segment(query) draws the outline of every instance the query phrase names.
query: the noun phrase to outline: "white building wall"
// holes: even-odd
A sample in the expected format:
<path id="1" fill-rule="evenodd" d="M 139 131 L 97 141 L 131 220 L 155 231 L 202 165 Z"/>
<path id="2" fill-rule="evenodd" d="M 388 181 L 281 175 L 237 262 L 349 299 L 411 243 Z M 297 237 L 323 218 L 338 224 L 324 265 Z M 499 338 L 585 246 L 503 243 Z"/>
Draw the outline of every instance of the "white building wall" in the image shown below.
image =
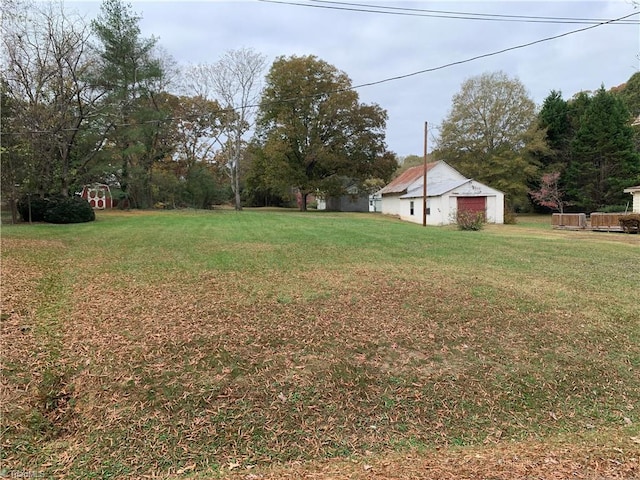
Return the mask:
<path id="1" fill-rule="evenodd" d="M 471 196 L 467 194 L 456 194 L 448 193 L 439 197 L 432 197 L 428 199 L 428 207 L 431 211 L 427 217 L 427 225 L 441 226 L 455 223 L 455 219 L 457 210 L 457 199 L 461 196 Z M 412 199 L 401 199 L 402 203 L 399 215 L 402 220 L 422 224 L 422 198 L 417 197 Z M 485 213 L 488 223 L 495 223 L 500 224 L 504 223 L 504 215 L 503 208 L 498 208 L 504 205 L 504 198 L 503 194 L 492 195 L 486 196 L 486 209 Z M 410 202 L 414 201 L 414 215 L 410 215 Z"/>
<path id="2" fill-rule="evenodd" d="M 473 180 L 469 183 L 451 192 L 450 215 L 448 223 L 453 223 L 449 220 L 455 216 L 457 208 L 457 197 L 486 197 L 485 212 L 486 218 L 488 223 L 504 224 L 504 194 L 499 191 Z"/>
<path id="3" fill-rule="evenodd" d="M 495 196 L 487 196 L 487 223 L 504 224 L 504 197 L 503 193 Z"/>
<path id="4" fill-rule="evenodd" d="M 486 197 L 486 216 L 488 222 L 500 224 L 504 223 L 504 193 L 472 180 L 439 196 L 428 198 L 428 205 L 430 213 L 427 217 L 427 225 L 446 225 L 454 223 L 457 209 L 457 197 L 478 196 Z M 398 215 L 402 220 L 422 224 L 422 197 L 406 198 L 401 199 L 399 195 L 385 195 L 382 204 L 382 214 Z M 465 180 L 465 177 L 446 163 L 439 163 L 428 172 L 429 183 L 437 184 L 454 180 Z M 409 186 L 407 190 L 411 192 L 421 191 L 423 182 L 421 177 Z M 636 207 L 636 199 L 640 204 L 640 195 L 634 195 L 634 210 L 640 206 Z M 413 216 L 410 211 L 410 201 L 414 202 Z"/>
<path id="5" fill-rule="evenodd" d="M 423 200 L 419 197 L 412 199 L 401 199 L 402 203 L 400 216 L 401 220 L 412 222 L 422 225 L 423 219 Z M 428 214 L 426 220 L 427 225 L 443 225 L 442 206 L 442 197 L 434 197 L 432 198 L 428 198 L 427 203 Z M 415 202 L 414 203 L 413 215 L 411 215 L 411 201 Z"/>
<path id="6" fill-rule="evenodd" d="M 384 195 L 382 203 L 382 213 L 390 215 L 401 215 L 402 203 L 401 199 L 396 195 Z"/>
<path id="7" fill-rule="evenodd" d="M 403 199 L 402 201 L 400 215 L 401 220 L 422 224 L 422 198 L 416 198 L 414 199 Z M 413 201 L 413 216 L 411 213 L 411 204 Z"/>
<path id="8" fill-rule="evenodd" d="M 458 180 L 456 179 L 464 180 L 467 178 L 452 167 L 445 163 L 437 163 L 433 168 L 428 171 L 428 184 L 432 182 L 436 183 L 449 180 Z M 422 178 L 417 183 L 422 184 Z"/>
<path id="9" fill-rule="evenodd" d="M 633 192 L 633 196 L 632 211 L 635 213 L 640 213 L 640 192 Z"/>

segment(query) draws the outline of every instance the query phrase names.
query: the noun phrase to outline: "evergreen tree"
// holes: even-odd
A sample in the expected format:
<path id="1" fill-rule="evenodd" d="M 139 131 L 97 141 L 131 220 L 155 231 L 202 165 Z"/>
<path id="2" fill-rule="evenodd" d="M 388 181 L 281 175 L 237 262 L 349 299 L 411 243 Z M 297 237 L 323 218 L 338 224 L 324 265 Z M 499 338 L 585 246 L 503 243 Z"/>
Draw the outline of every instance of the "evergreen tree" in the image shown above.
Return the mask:
<path id="1" fill-rule="evenodd" d="M 640 157 L 634 147 L 631 117 L 627 108 L 619 97 L 601 87 L 588 101 L 583 95 L 577 98 L 578 102 L 573 107 L 573 112 L 585 112 L 577 118 L 579 126 L 572 144 L 572 159 L 565 177 L 567 192 L 575 204 L 586 211 L 591 211 L 606 206 L 623 205 L 627 199 L 623 191 L 627 186 L 640 184 Z"/>
<path id="2" fill-rule="evenodd" d="M 120 184 L 132 207 L 148 207 L 151 200 L 151 168 L 157 155 L 158 130 L 164 115 L 154 101 L 154 95 L 159 92 L 163 74 L 162 62 L 154 56 L 155 38 L 142 39 L 139 25 L 140 17 L 131 11 L 131 5 L 123 3 L 119 0 L 104 0 L 98 17 L 92 23 L 92 27 L 100 42 L 99 53 L 101 61 L 94 81 L 107 92 L 106 103 L 109 107 L 110 138 L 114 147 L 110 154 L 121 163 Z"/>
<path id="3" fill-rule="evenodd" d="M 568 102 L 563 99 L 561 92 L 552 90 L 544 101 L 538 116 L 539 127 L 545 130 L 545 137 L 549 150 L 548 154 L 544 156 L 540 159 L 542 168 L 549 171 L 564 171 L 568 165 L 571 154 L 571 141 L 573 133 L 569 111 L 569 107 Z"/>

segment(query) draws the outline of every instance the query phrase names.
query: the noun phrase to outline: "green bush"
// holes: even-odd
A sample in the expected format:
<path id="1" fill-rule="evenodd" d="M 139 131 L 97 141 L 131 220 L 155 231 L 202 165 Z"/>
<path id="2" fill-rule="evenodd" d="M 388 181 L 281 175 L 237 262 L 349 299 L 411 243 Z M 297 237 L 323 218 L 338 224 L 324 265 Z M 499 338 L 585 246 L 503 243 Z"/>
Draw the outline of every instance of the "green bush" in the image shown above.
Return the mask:
<path id="1" fill-rule="evenodd" d="M 95 221 L 95 213 L 93 209 L 87 201 L 79 196 L 60 199 L 57 203 L 47 210 L 44 215 L 44 221 L 57 224 L 80 223 Z"/>
<path id="2" fill-rule="evenodd" d="M 612 206 L 607 206 L 601 207 L 596 210 L 597 213 L 621 213 L 626 211 L 628 206 L 622 205 L 610 205 Z"/>
<path id="3" fill-rule="evenodd" d="M 480 212 L 474 212 L 462 210 L 458 210 L 456 214 L 456 221 L 459 230 L 471 230 L 476 231 L 482 229 L 485 222 L 485 217 L 484 213 Z"/>
<path id="4" fill-rule="evenodd" d="M 25 195 L 18 201 L 17 205 L 18 211 L 23 221 L 43 222 L 46 211 L 53 207 L 60 200 L 59 197 L 43 197 L 36 195 Z"/>

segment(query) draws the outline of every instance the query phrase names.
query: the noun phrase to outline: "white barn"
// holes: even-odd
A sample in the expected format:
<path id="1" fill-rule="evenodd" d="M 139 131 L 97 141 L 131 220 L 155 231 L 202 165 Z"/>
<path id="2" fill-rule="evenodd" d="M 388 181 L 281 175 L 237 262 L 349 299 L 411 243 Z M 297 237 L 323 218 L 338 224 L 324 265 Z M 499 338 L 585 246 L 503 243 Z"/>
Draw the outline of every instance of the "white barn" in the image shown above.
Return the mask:
<path id="1" fill-rule="evenodd" d="M 640 185 L 628 188 L 623 190 L 624 193 L 629 193 L 633 196 L 632 207 L 632 212 L 636 213 L 640 213 Z"/>
<path id="2" fill-rule="evenodd" d="M 444 161 L 427 163 L 427 210 L 426 221 L 427 225 L 444 225 L 455 223 L 456 213 L 460 210 L 484 213 L 487 223 L 504 224 L 504 193 L 474 180 L 467 178 Z M 403 220 L 423 224 L 423 194 L 424 166 L 420 165 L 407 170 L 378 192 L 382 197 L 381 208 L 383 214 L 396 215 Z"/>

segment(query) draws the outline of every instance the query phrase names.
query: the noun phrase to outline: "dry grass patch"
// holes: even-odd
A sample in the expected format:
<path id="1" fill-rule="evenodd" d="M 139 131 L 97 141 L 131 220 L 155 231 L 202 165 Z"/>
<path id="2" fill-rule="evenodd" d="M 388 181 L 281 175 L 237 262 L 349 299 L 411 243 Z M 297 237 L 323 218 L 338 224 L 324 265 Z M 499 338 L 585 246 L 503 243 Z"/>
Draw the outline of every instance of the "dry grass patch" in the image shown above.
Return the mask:
<path id="1" fill-rule="evenodd" d="M 3 362 L 3 462 L 10 471 L 32 469 L 60 478 L 208 477 L 240 472 L 247 478 L 397 478 L 444 478 L 457 472 L 459 478 L 505 478 L 508 470 L 545 476 L 554 464 L 563 474 L 583 464 L 596 473 L 627 474 L 636 461 L 630 453 L 640 398 L 636 374 L 640 349 L 627 304 L 618 305 L 618 317 L 608 315 L 596 301 L 580 302 L 580 308 L 548 293 L 542 277 L 528 270 L 500 271 L 499 261 L 470 272 L 427 258 L 417 265 L 411 258 L 347 263 L 348 252 L 336 264 L 321 266 L 318 258 L 280 269 L 281 246 L 258 241 L 244 249 L 246 260 L 231 270 L 225 262 L 214 268 L 181 250 L 158 265 L 142 257 L 131 272 L 114 251 L 95 250 L 70 262 L 65 249 L 50 248 L 49 263 L 20 258 L 3 262 L 3 277 L 20 293 L 3 295 L 3 340 L 6 346 Z M 575 439 L 603 431 L 623 451 L 597 450 L 602 457 L 588 456 L 594 442 L 574 448 Z M 236 252 L 237 242 L 210 242 L 212 252 Z M 569 440 L 557 448 L 544 441 L 563 431 Z M 596 458 L 619 460 L 601 469 Z M 25 334 L 18 327 L 27 320 L 35 328 Z M 532 280 L 525 289 L 520 281 L 529 274 Z M 205 256 L 203 242 L 194 246 Z M 571 295 L 575 286 L 562 287 Z"/>
<path id="2" fill-rule="evenodd" d="M 576 439 L 570 441 L 524 442 L 490 442 L 486 445 L 473 447 L 459 447 L 391 453 L 377 456 L 365 455 L 348 459 L 334 459 L 307 463 L 295 462 L 283 466 L 277 465 L 270 468 L 244 469 L 232 464 L 225 466 L 228 472 L 224 477 L 228 479 L 257 480 L 303 479 L 326 480 L 358 479 L 399 480 L 471 480 L 488 479 L 501 480 L 524 479 L 565 479 L 569 478 L 581 480 L 620 479 L 636 479 L 640 473 L 640 463 L 636 439 L 614 440 L 608 437 L 606 441 L 591 439 L 587 441 Z"/>

